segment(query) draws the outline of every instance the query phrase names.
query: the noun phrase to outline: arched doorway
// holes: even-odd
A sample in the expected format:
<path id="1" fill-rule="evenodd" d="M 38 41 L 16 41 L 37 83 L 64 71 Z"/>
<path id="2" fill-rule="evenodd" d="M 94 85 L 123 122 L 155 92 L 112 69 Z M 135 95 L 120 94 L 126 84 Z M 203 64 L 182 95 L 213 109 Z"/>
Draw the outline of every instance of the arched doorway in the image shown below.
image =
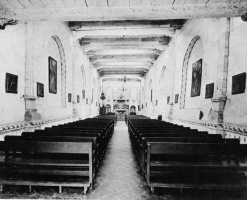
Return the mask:
<path id="1" fill-rule="evenodd" d="M 105 107 L 106 109 L 106 114 L 111 113 L 111 107 L 108 103 Z"/>
<path id="2" fill-rule="evenodd" d="M 130 115 L 136 115 L 136 108 L 133 104 L 130 108 Z"/>

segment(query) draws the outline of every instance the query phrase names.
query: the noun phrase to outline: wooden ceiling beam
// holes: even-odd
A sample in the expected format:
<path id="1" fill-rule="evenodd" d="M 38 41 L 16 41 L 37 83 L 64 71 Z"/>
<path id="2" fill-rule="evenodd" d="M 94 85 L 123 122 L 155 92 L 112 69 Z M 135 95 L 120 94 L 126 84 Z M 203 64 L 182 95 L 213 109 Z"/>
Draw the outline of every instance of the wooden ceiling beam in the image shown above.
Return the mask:
<path id="1" fill-rule="evenodd" d="M 140 36 L 145 35 L 143 36 L 150 35 L 159 35 L 164 36 L 164 35 L 172 37 L 175 33 L 175 28 L 169 27 L 144 27 L 128 28 L 114 29 L 116 28 L 111 29 L 107 29 L 107 27 L 104 28 L 96 29 L 80 31 L 73 31 L 76 37 L 79 38 L 85 37 L 90 36 L 88 37 L 95 36 L 99 36 L 103 35 L 114 36 L 118 35 L 121 36 L 134 36 L 138 35 Z"/>
<path id="2" fill-rule="evenodd" d="M 98 70 L 112 69 L 111 70 L 121 69 L 119 68 L 124 69 L 134 69 L 132 70 L 144 69 L 148 70 L 149 68 L 149 66 L 147 65 L 117 65 L 115 66 L 111 65 L 113 66 L 107 65 L 101 65 L 103 66 L 98 66 L 97 69 Z"/>
<path id="3" fill-rule="evenodd" d="M 196 4 L 187 4 L 156 6 L 144 6 L 122 7 L 82 7 L 68 8 L 64 7 L 50 8 L 24 9 L 6 8 L 0 9 L 0 18 L 4 18 L 21 21 L 44 20 L 76 21 L 102 21 L 135 20 L 154 20 L 177 19 L 205 18 L 237 17 L 241 16 L 247 12 L 247 2 L 245 1 L 230 3 L 232 2 L 228 1 L 224 3 Z"/>
<path id="4" fill-rule="evenodd" d="M 116 29 L 121 28 L 119 29 L 128 28 L 144 28 L 153 27 L 151 28 L 170 27 L 176 27 L 183 26 L 183 24 L 187 21 L 184 19 L 175 19 L 171 20 L 130 20 L 110 21 L 72 21 L 68 23 L 69 27 L 72 31 L 89 30 L 94 29 L 99 29 L 106 28 L 111 29 L 115 28 Z"/>
<path id="5" fill-rule="evenodd" d="M 116 67 L 119 66 L 123 67 L 124 66 L 144 66 L 148 67 L 152 66 L 152 63 L 150 62 L 142 62 L 136 61 L 138 62 L 111 62 L 107 63 L 107 62 L 102 63 L 98 63 L 93 66 L 97 67 L 108 66 L 112 66 L 114 69 L 115 65 Z"/>
<path id="6" fill-rule="evenodd" d="M 158 55 L 148 54 L 149 53 L 143 54 L 145 53 L 137 55 L 130 54 L 126 54 L 112 55 L 99 55 L 91 56 L 90 59 L 91 62 L 96 62 L 98 60 L 128 60 L 128 59 L 131 60 L 140 60 L 144 59 L 145 61 L 145 59 L 156 60 L 158 57 Z"/>
<path id="7" fill-rule="evenodd" d="M 116 49 L 107 49 L 109 50 L 103 49 L 92 50 L 86 53 L 89 57 L 93 56 L 104 55 L 120 55 L 127 54 L 127 55 L 131 54 L 136 55 L 145 54 L 160 55 L 160 54 L 162 51 L 155 49 L 138 49 L 132 48 L 130 49 L 120 49 L 122 50 Z"/>
<path id="8" fill-rule="evenodd" d="M 99 63 L 103 64 L 104 63 L 119 62 L 148 62 L 152 63 L 156 60 L 148 57 L 145 58 L 143 57 L 140 58 L 132 56 L 134 57 L 131 58 L 125 58 L 127 57 L 119 58 L 103 59 L 92 59 L 94 60 L 90 59 L 90 60 L 93 64 L 97 64 Z"/>

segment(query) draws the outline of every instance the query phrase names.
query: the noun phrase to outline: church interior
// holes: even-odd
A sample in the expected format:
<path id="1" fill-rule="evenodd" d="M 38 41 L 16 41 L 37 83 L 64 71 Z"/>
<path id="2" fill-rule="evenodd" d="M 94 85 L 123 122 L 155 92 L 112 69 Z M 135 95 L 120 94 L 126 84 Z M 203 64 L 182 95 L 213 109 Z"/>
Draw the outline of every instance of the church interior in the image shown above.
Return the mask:
<path id="1" fill-rule="evenodd" d="M 247 63 L 247 0 L 0 0 L 0 132 L 0 198 L 91 199 L 247 199 L 247 176 L 247 105 L 246 83 Z"/>

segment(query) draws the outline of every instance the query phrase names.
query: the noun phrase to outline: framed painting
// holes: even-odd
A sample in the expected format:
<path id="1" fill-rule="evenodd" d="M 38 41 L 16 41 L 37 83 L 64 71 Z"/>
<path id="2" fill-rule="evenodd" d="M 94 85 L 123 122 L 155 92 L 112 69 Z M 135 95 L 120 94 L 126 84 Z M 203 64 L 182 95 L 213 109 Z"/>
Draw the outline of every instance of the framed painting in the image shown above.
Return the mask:
<path id="1" fill-rule="evenodd" d="M 70 93 L 68 93 L 68 102 L 71 102 L 72 96 L 72 94 Z"/>
<path id="2" fill-rule="evenodd" d="M 211 84 L 207 84 L 206 87 L 205 94 L 205 98 L 212 98 L 213 97 L 214 89 L 214 83 L 209 83 Z"/>
<path id="3" fill-rule="evenodd" d="M 80 103 L 80 97 L 81 96 L 77 95 L 77 103 Z"/>
<path id="4" fill-rule="evenodd" d="M 49 66 L 49 93 L 51 93 L 56 94 L 57 92 L 57 61 L 55 60 L 51 57 L 48 58 Z"/>
<path id="5" fill-rule="evenodd" d="M 82 90 L 82 99 L 85 99 L 85 90 Z"/>
<path id="6" fill-rule="evenodd" d="M 233 95 L 243 93 L 245 92 L 246 84 L 246 73 L 242 73 L 237 75 L 232 76 L 232 93 Z"/>
<path id="7" fill-rule="evenodd" d="M 175 97 L 175 103 L 178 103 L 179 94 L 176 94 Z"/>
<path id="8" fill-rule="evenodd" d="M 192 76 L 191 93 L 191 97 L 193 97 L 200 96 L 201 86 L 202 67 L 202 59 L 199 59 L 199 60 L 192 64 Z"/>
<path id="9" fill-rule="evenodd" d="M 6 93 L 13 93 L 17 94 L 18 92 L 18 76 L 13 74 L 7 73 L 6 74 L 5 87 Z"/>
<path id="10" fill-rule="evenodd" d="M 171 103 L 170 102 L 170 96 L 168 96 L 167 99 L 167 104 Z"/>
<path id="11" fill-rule="evenodd" d="M 44 84 L 37 82 L 37 96 L 40 97 L 44 97 Z"/>

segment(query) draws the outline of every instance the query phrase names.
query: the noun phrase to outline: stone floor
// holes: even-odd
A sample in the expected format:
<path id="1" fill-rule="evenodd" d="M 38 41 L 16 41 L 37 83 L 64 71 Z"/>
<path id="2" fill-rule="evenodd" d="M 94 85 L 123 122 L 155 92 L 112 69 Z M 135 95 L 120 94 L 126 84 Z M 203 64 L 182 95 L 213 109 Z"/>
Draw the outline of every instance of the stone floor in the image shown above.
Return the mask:
<path id="1" fill-rule="evenodd" d="M 65 188 L 62 194 L 58 194 L 57 188 L 43 187 L 34 187 L 32 193 L 28 193 L 28 187 L 18 187 L 8 186 L 4 187 L 4 191 L 0 198 L 11 198 L 48 199 L 77 199 L 122 200 L 151 200 L 165 199 L 169 200 L 188 199 L 228 199 L 247 199 L 247 192 L 230 192 L 212 191 L 214 192 L 206 191 L 184 191 L 182 195 L 178 190 L 156 190 L 154 195 L 152 194 L 146 184 L 145 180 L 140 172 L 140 168 L 132 151 L 126 124 L 122 121 L 118 121 L 112 138 L 109 143 L 105 157 L 96 179 L 94 189 L 88 192 L 87 195 L 83 195 L 82 189 Z"/>

